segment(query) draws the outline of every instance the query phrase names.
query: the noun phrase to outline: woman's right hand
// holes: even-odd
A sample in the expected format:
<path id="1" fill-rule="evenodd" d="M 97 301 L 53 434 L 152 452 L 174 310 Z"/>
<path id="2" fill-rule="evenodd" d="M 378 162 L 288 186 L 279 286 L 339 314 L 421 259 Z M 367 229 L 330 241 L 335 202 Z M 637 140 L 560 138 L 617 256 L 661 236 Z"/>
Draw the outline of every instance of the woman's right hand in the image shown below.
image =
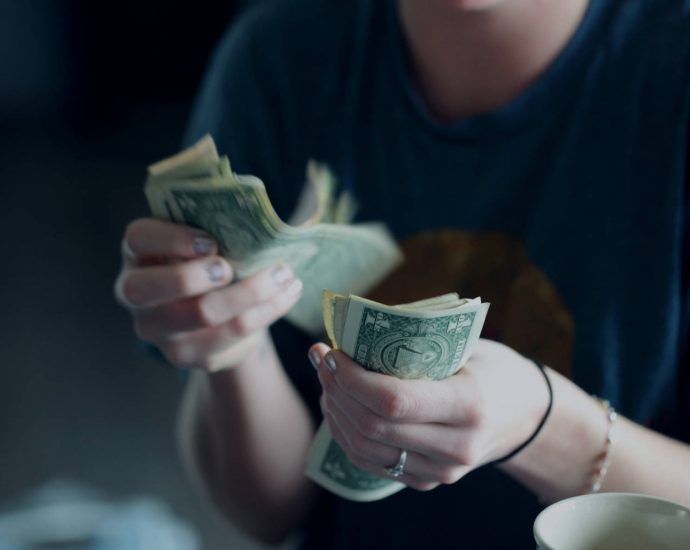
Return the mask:
<path id="1" fill-rule="evenodd" d="M 115 294 L 118 300 L 132 315 L 137 336 L 157 347 L 171 363 L 177 366 L 213 371 L 234 366 L 243 361 L 265 341 L 268 326 L 288 312 L 301 296 L 302 282 L 296 279 L 288 264 L 280 263 L 233 284 L 233 271 L 229 263 L 218 255 L 218 245 L 208 234 L 194 228 L 149 218 L 135 220 L 127 226 L 122 243 L 122 268 L 115 284 Z"/>

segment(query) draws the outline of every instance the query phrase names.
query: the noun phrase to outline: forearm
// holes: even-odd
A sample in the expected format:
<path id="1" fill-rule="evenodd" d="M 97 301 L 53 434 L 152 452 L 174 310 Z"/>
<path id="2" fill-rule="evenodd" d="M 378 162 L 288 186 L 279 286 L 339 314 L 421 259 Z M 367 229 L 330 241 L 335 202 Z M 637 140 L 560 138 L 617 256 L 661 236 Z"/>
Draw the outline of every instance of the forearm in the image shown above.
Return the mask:
<path id="1" fill-rule="evenodd" d="M 313 435 L 314 427 L 304 404 L 285 374 L 270 339 L 267 335 L 263 346 L 242 364 L 215 374 L 195 373 L 189 383 L 179 414 L 179 445 L 184 461 L 192 475 L 226 515 L 241 527 L 265 542 L 278 542 L 303 519 L 313 500 L 315 489 L 303 475 L 307 450 Z"/>
<path id="2" fill-rule="evenodd" d="M 585 492 L 597 465 L 597 458 L 604 449 L 608 425 L 605 413 L 596 401 L 569 381 L 553 371 L 548 371 L 553 385 L 554 400 L 553 411 L 543 430 L 533 443 L 501 467 L 547 501 L 551 501 Z M 690 505 L 690 446 L 653 432 L 619 416 L 615 425 L 616 441 L 612 449 L 612 459 L 601 491 L 632 492 L 651 494 Z"/>
<path id="3" fill-rule="evenodd" d="M 615 446 L 612 462 L 602 490 L 636 492 L 655 495 L 674 500 L 690 507 L 690 446 L 659 434 L 623 418 L 619 418 L 617 430 L 618 441 Z"/>

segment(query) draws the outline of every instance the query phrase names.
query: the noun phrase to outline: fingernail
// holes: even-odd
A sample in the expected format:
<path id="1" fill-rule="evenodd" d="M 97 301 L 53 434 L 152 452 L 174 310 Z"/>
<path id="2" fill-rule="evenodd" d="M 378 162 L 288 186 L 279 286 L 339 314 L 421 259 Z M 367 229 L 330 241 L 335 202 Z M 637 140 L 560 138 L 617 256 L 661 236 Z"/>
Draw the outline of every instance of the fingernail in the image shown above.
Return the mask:
<path id="1" fill-rule="evenodd" d="M 317 350 L 312 350 L 308 353 L 308 357 L 314 369 L 317 370 L 320 362 L 320 358 L 318 352 L 315 351 Z"/>
<path id="2" fill-rule="evenodd" d="M 223 280 L 225 276 L 225 269 L 220 259 L 215 259 L 208 263 L 205 268 L 209 277 L 212 282 L 219 282 Z"/>
<path id="3" fill-rule="evenodd" d="M 333 356 L 330 353 L 325 356 L 325 361 L 326 365 L 331 372 L 331 373 L 335 374 L 337 366 L 336 362 Z"/>
<path id="4" fill-rule="evenodd" d="M 297 279 L 292 282 L 284 292 L 289 297 L 294 297 L 300 294 L 303 288 L 303 284 L 301 280 Z"/>
<path id="5" fill-rule="evenodd" d="M 193 241 L 192 246 L 195 253 L 201 255 L 208 255 L 213 251 L 215 244 L 213 240 L 207 237 L 196 237 Z"/>
<path id="6" fill-rule="evenodd" d="M 293 278 L 292 272 L 286 264 L 280 264 L 273 269 L 271 275 L 275 283 L 279 285 L 282 285 Z"/>

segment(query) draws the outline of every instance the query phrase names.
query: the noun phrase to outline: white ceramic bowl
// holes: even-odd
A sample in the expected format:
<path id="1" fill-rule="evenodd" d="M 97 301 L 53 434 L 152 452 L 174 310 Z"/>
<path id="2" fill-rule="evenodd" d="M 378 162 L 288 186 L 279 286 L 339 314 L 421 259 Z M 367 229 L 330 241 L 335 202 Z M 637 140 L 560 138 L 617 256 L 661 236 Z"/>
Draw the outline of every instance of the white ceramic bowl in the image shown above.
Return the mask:
<path id="1" fill-rule="evenodd" d="M 570 498 L 553 504 L 541 512 L 535 521 L 533 530 L 538 549 L 545 550 L 666 550 L 690 549 L 690 508 L 671 501 L 639 494 L 623 493 L 601 493 Z"/>

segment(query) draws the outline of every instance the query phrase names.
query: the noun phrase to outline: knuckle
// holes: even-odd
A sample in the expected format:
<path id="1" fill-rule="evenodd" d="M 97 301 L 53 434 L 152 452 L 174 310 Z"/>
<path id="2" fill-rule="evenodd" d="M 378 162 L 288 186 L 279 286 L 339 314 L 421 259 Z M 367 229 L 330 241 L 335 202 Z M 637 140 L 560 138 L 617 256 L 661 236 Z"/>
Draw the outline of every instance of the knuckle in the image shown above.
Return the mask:
<path id="1" fill-rule="evenodd" d="M 414 489 L 423 492 L 427 492 L 432 490 L 439 486 L 439 483 L 428 481 L 418 481 L 414 480 L 416 481 L 411 481 L 407 484 Z"/>
<path id="2" fill-rule="evenodd" d="M 485 417 L 483 402 L 481 398 L 477 395 L 474 395 L 466 404 L 466 409 L 465 413 L 466 417 L 466 421 L 469 427 L 478 427 L 484 423 Z"/>
<path id="3" fill-rule="evenodd" d="M 471 466 L 475 466 L 479 464 L 481 460 L 482 456 L 482 448 L 478 441 L 473 441 L 467 448 L 467 452 L 465 457 L 466 461 L 466 465 Z"/>
<path id="4" fill-rule="evenodd" d="M 199 298 L 191 300 L 189 303 L 189 314 L 191 322 L 201 328 L 206 327 L 210 327 L 216 324 L 218 316 L 217 312 L 219 308 L 215 302 L 214 296 L 210 294 L 206 294 Z"/>
<path id="5" fill-rule="evenodd" d="M 162 350 L 166 358 L 173 364 L 179 367 L 186 368 L 190 368 L 195 366 L 197 362 L 195 360 L 190 346 L 185 343 L 169 343 L 164 346 Z"/>
<path id="6" fill-rule="evenodd" d="M 271 316 L 271 322 L 279 319 L 287 314 L 292 308 L 296 304 L 296 300 L 294 296 L 287 296 L 283 293 L 280 293 L 269 299 L 268 302 L 271 306 L 272 311 Z"/>
<path id="7" fill-rule="evenodd" d="M 452 458 L 454 463 L 464 466 L 470 466 L 476 464 L 478 457 L 477 446 L 463 442 L 464 443 L 457 443 L 452 451 Z"/>
<path id="8" fill-rule="evenodd" d="M 437 479 L 441 484 L 451 485 L 455 483 L 461 478 L 460 473 L 457 468 L 447 467 L 442 469 L 438 472 Z"/>
<path id="9" fill-rule="evenodd" d="M 138 282 L 136 277 L 130 272 L 124 272 L 118 279 L 116 289 L 116 293 L 125 306 L 139 306 L 144 304 L 144 297 L 142 291 L 141 286 Z"/>
<path id="10" fill-rule="evenodd" d="M 454 463 L 463 465 L 467 464 L 467 458 L 468 458 L 465 443 L 456 443 L 451 449 L 449 453 L 449 457 Z"/>
<path id="11" fill-rule="evenodd" d="M 194 289 L 189 273 L 179 266 L 172 271 L 170 282 L 170 291 L 172 295 L 179 296 L 184 296 L 192 293 Z"/>
<path id="12" fill-rule="evenodd" d="M 265 292 L 263 290 L 263 286 L 260 279 L 257 277 L 253 277 L 246 280 L 242 283 L 243 289 L 242 289 L 248 301 L 249 302 L 255 304 L 263 301 Z"/>
<path id="13" fill-rule="evenodd" d="M 242 337 L 248 336 L 254 329 L 251 317 L 247 312 L 243 312 L 238 315 L 232 319 L 231 323 L 231 327 L 233 331 L 237 336 Z"/>
<path id="14" fill-rule="evenodd" d="M 381 411 L 384 417 L 391 420 L 401 420 L 408 416 L 408 415 L 411 410 L 411 405 L 409 400 L 406 395 L 400 392 L 392 390 L 388 390 L 383 393 L 381 397 Z"/>
<path id="15" fill-rule="evenodd" d="M 357 431 L 363 436 L 369 439 L 377 440 L 382 438 L 385 432 L 385 423 L 369 414 L 363 414 L 356 420 Z"/>

